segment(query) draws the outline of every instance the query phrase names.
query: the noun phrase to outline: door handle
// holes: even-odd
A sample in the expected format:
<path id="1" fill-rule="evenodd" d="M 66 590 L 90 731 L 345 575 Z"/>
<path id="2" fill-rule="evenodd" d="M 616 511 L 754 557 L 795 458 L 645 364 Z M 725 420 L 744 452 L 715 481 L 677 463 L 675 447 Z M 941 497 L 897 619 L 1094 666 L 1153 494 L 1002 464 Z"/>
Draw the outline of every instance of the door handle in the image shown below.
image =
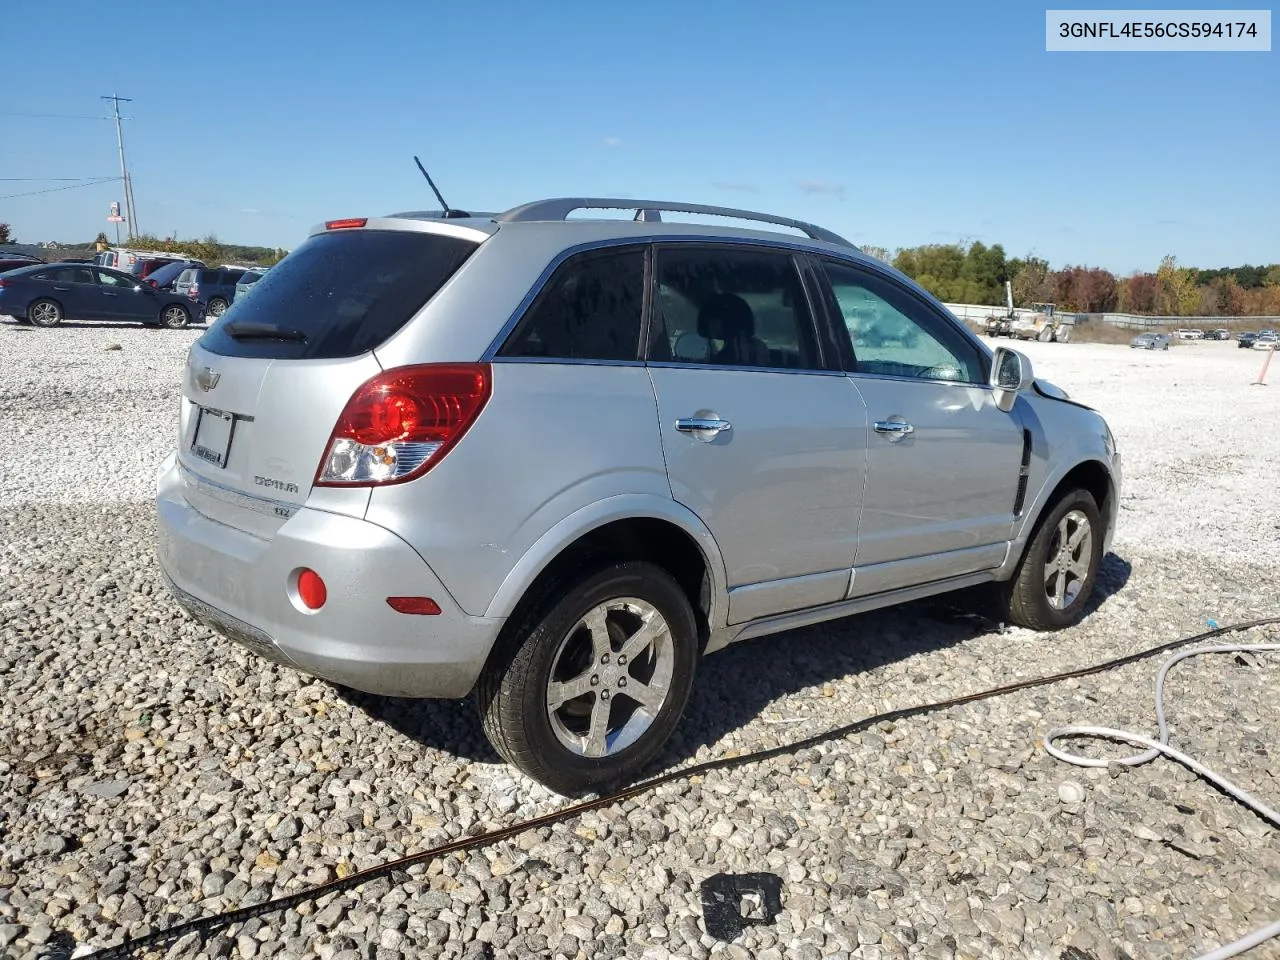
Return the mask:
<path id="1" fill-rule="evenodd" d="M 678 419 L 676 423 L 676 428 L 679 432 L 692 433 L 700 439 L 711 439 L 720 433 L 732 429 L 732 424 L 728 421 L 717 418 L 690 417 Z"/>
<path id="2" fill-rule="evenodd" d="M 64 292 L 68 291 L 72 288 L 69 286 L 63 286 L 55 285 L 53 288 L 54 290 Z"/>
<path id="3" fill-rule="evenodd" d="M 900 419 L 892 419 L 887 421 L 878 421 L 874 423 L 874 429 L 877 434 L 888 437 L 892 440 L 898 440 L 914 432 L 914 426 Z"/>
<path id="4" fill-rule="evenodd" d="M 113 292 L 103 290 L 103 295 L 113 297 L 118 296 L 118 294 Z"/>

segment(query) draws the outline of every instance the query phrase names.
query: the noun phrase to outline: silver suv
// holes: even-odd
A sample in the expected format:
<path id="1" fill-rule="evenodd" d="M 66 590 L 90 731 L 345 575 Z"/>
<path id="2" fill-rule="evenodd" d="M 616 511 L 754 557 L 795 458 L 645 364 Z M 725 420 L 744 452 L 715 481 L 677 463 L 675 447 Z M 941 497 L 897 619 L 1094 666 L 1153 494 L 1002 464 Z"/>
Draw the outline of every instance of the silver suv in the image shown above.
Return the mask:
<path id="1" fill-rule="evenodd" d="M 1005 347 L 992 352 L 925 291 L 824 228 L 729 208 L 616 200 L 547 200 L 494 215 L 412 213 L 326 222 L 229 309 L 190 350 L 182 391 L 178 447 L 158 478 L 158 557 L 175 596 L 195 616 L 266 658 L 355 689 L 392 696 L 458 698 L 473 693 L 494 748 L 528 775 L 565 794 L 593 790 L 636 776 L 671 734 L 688 699 L 700 655 L 733 642 L 992 581 L 1010 621 L 1039 630 L 1066 627 L 1082 617 L 1116 519 L 1121 460 L 1103 417 L 1033 377 L 1027 358 Z M 753 229 L 665 221 L 663 213 L 711 214 L 755 222 Z M 578 209 L 635 210 L 634 220 L 571 217 Z"/>

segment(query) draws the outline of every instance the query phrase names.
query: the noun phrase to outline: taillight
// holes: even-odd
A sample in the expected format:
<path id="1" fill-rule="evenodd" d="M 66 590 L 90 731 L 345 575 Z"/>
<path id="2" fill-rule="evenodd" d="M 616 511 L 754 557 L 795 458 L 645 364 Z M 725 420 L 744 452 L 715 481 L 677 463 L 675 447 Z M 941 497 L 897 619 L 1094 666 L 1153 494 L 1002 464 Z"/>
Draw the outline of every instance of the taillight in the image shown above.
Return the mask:
<path id="1" fill-rule="evenodd" d="M 438 463 L 472 425 L 492 393 L 491 368 L 486 364 L 430 364 L 390 369 L 366 382 L 353 394 L 339 417 L 315 481 L 316 486 L 368 486 L 398 483 L 416 478 Z"/>
<path id="2" fill-rule="evenodd" d="M 362 228 L 367 224 L 367 218 L 347 218 L 327 221 L 325 225 L 327 230 Z"/>

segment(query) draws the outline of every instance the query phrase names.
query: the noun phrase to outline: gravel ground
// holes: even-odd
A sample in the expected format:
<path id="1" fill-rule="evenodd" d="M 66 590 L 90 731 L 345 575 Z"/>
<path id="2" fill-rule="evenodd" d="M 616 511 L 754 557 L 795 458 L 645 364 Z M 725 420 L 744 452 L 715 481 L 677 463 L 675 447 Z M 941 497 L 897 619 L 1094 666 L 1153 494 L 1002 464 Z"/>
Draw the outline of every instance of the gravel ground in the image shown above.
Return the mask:
<path id="1" fill-rule="evenodd" d="M 1280 837 L 1267 824 L 1169 761 L 1125 771 L 1069 768 L 1044 754 L 1038 738 L 1060 723 L 1097 723 L 1151 732 L 1154 659 L 1110 673 L 919 717 L 785 757 L 678 783 L 571 822 L 447 859 L 151 956 L 390 960 L 430 957 L 1033 958 L 1193 957 L 1280 916 Z M 174 429 L 173 387 L 194 332 L 80 328 L 36 332 L 0 322 L 0 727 L 10 733 L 0 751 L 0 957 L 30 957 L 86 940 L 99 947 L 174 921 L 259 901 L 450 839 L 550 810 L 565 803 L 496 762 L 469 703 L 391 701 L 349 694 L 256 659 L 191 621 L 165 598 L 152 558 L 151 483 Z M 934 700 L 1105 659 L 1202 629 L 1207 616 L 1224 623 L 1279 613 L 1274 485 L 1280 454 L 1275 388 L 1251 387 L 1261 357 L 1226 344 L 1199 344 L 1160 355 L 1082 344 L 1024 344 L 1043 374 L 1108 414 L 1126 459 L 1127 486 L 1115 554 L 1107 558 L 1095 611 L 1077 628 L 1049 637 L 957 617 L 950 601 L 917 604 L 734 647 L 703 662 L 692 707 L 662 763 L 669 766 L 775 745 L 887 708 Z M 1174 671 L 1167 697 L 1175 743 L 1274 805 L 1280 797 L 1276 656 L 1196 658 Z M 783 913 L 725 946 L 704 933 L 698 885 L 712 873 L 763 870 L 783 877 Z M 1059 789 L 1071 780 L 1083 799 L 1064 804 Z M 1279 942 L 1249 956 L 1280 958 Z"/>

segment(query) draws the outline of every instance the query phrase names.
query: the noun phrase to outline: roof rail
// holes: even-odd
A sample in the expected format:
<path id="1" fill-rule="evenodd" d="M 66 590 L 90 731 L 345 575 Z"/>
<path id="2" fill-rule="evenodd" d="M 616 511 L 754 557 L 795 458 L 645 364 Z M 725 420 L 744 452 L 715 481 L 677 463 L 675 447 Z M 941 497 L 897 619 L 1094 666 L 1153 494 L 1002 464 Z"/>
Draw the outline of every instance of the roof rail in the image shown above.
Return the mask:
<path id="1" fill-rule="evenodd" d="M 813 239 L 849 247 L 855 246 L 834 232 L 806 222 L 784 217 L 726 207 L 658 201 L 642 201 L 612 198 L 555 198 L 528 203 L 511 209 L 494 217 L 497 222 L 517 222 L 565 220 L 571 212 L 581 209 L 609 209 L 636 210 L 635 220 L 645 222 L 661 222 L 661 212 L 689 213 L 758 221 L 797 229 Z"/>

